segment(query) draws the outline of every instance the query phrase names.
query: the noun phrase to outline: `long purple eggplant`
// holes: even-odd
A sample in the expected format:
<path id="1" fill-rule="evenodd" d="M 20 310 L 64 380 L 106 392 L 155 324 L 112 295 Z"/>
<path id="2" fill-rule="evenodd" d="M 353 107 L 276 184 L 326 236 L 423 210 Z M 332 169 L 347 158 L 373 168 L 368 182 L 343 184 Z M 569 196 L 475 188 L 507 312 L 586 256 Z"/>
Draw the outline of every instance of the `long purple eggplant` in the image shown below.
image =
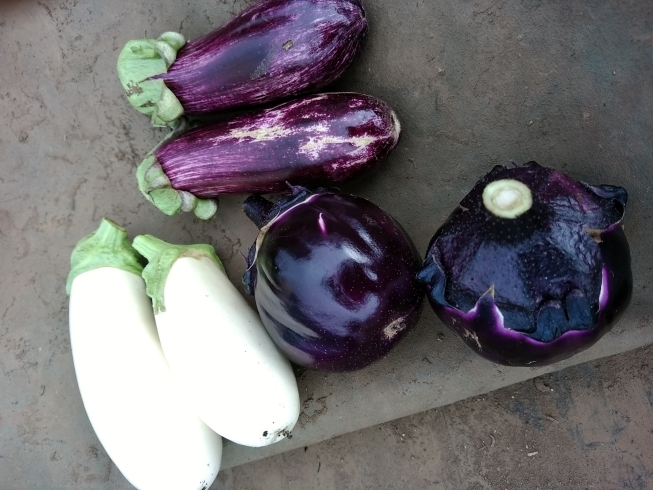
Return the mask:
<path id="1" fill-rule="evenodd" d="M 118 59 L 118 74 L 131 104 L 139 111 L 150 116 L 155 126 L 173 125 L 182 114 L 199 115 L 237 107 L 265 103 L 290 96 L 317 90 L 338 79 L 350 65 L 364 43 L 368 28 L 366 16 L 361 0 L 262 0 L 244 11 L 223 27 L 187 43 L 182 35 L 174 32 L 166 32 L 157 39 L 133 40 L 125 45 Z"/>
<path id="2" fill-rule="evenodd" d="M 151 152 L 139 166 L 137 177 L 141 193 L 167 215 L 193 210 L 198 217 L 206 220 L 215 213 L 217 206 L 216 198 L 221 194 L 236 193 L 268 193 L 288 190 L 288 184 L 306 186 L 326 186 L 346 181 L 374 168 L 388 155 L 397 144 L 400 133 L 400 124 L 394 111 L 385 103 L 371 96 L 353 93 L 330 93 L 309 96 L 283 104 L 271 109 L 261 110 L 190 130 L 166 140 Z"/>

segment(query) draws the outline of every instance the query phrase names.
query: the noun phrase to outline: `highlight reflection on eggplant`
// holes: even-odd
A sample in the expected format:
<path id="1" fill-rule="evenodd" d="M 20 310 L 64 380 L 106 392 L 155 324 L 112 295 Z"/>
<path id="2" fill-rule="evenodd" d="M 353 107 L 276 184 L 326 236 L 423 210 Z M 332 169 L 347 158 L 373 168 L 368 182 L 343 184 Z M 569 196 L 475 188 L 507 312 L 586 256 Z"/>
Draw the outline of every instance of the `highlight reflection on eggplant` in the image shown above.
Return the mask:
<path id="1" fill-rule="evenodd" d="M 293 194 L 273 204 L 260 196 L 252 196 L 246 200 L 243 207 L 247 215 L 262 230 L 249 252 L 248 268 L 243 281 L 248 292 L 255 295 L 256 303 L 264 325 L 279 348 L 290 360 L 302 366 L 327 371 L 349 371 L 359 369 L 385 356 L 418 321 L 422 310 L 424 287 L 415 279 L 421 260 L 411 239 L 397 222 L 374 204 L 362 198 L 324 189 L 312 191 L 293 186 Z"/>
<path id="2" fill-rule="evenodd" d="M 632 292 L 632 276 L 629 245 L 621 225 L 626 208 L 627 192 L 621 187 L 606 185 L 595 186 L 576 181 L 558 171 L 530 162 L 514 168 L 497 166 L 479 181 L 432 238 L 418 279 L 426 284 L 429 301 L 439 318 L 481 356 L 500 364 L 520 366 L 549 364 L 569 357 L 591 346 L 610 330 L 629 304 Z"/>

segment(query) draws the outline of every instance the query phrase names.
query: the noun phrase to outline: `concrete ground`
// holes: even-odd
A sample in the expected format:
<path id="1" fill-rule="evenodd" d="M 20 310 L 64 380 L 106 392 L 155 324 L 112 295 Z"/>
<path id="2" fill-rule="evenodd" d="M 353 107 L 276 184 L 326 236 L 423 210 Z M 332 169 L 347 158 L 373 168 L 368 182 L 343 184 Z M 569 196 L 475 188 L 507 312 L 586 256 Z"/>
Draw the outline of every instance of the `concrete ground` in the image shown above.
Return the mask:
<path id="1" fill-rule="evenodd" d="M 645 490 L 653 487 L 653 345 L 623 354 L 576 366 L 444 407 L 427 411 L 231 469 L 223 470 L 210 490 L 340 490 L 344 489 L 523 490 L 566 489 Z"/>
<path id="2" fill-rule="evenodd" d="M 329 90 L 359 91 L 382 98 L 396 110 L 404 129 L 398 147 L 373 175 L 342 188 L 378 204 L 402 224 L 423 254 L 432 235 L 478 179 L 497 164 L 533 160 L 590 183 L 621 185 L 630 192 L 625 228 L 632 251 L 634 286 L 632 305 L 616 327 L 590 349 L 562 363 L 538 369 L 500 367 L 481 359 L 440 323 L 428 306 L 415 329 L 383 360 L 359 372 L 345 374 L 297 373 L 303 411 L 292 438 L 261 451 L 225 444 L 222 474 L 214 487 L 247 488 L 271 478 L 271 485 L 304 478 L 293 487 L 381 488 L 430 486 L 448 488 L 590 488 L 645 488 L 651 479 L 650 395 L 651 375 L 642 350 L 630 365 L 631 350 L 653 344 L 653 225 L 653 137 L 653 3 L 649 1 L 541 0 L 365 0 L 370 27 L 368 43 L 349 73 Z M 173 243 L 212 243 L 237 287 L 245 268 L 242 258 L 258 232 L 240 210 L 244 196 L 222 197 L 216 218 L 204 222 L 186 214 L 166 217 L 143 199 L 135 184 L 135 167 L 166 134 L 128 106 L 116 74 L 116 57 L 127 40 L 177 29 L 192 39 L 224 24 L 252 0 L 138 0 L 0 0 L 0 305 L 0 490 L 126 490 L 131 488 L 106 455 L 89 422 L 80 399 L 71 356 L 65 283 L 72 248 L 106 216 L 127 228 L 130 237 L 147 232 Z M 580 362 L 573 375 L 555 373 Z M 625 352 L 615 361 L 596 360 Z"/>

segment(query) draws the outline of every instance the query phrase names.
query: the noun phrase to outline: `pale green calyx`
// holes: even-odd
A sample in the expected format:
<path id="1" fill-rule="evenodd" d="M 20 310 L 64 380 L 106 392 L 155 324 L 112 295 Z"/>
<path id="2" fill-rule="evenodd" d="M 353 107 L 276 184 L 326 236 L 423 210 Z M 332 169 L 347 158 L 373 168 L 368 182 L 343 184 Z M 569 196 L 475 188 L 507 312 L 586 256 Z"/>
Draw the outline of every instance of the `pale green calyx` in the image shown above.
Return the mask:
<path id="1" fill-rule="evenodd" d="M 196 259 L 209 258 L 224 271 L 224 268 L 213 247 L 207 244 L 181 245 L 171 244 L 150 235 L 138 235 L 133 242 L 133 247 L 147 259 L 148 263 L 141 273 L 146 285 L 146 292 L 152 300 L 154 313 L 165 311 L 164 296 L 164 289 L 170 270 L 177 259 L 184 257 L 191 257 Z"/>
<path id="2" fill-rule="evenodd" d="M 532 207 L 533 201 L 531 190 L 526 185 L 519 181 L 512 179 L 501 179 L 488 184 L 484 189 L 482 197 L 486 209 L 499 218 L 514 219 L 527 211 Z"/>
<path id="3" fill-rule="evenodd" d="M 154 126 L 161 127 L 169 125 L 174 127 L 178 118 L 184 114 L 183 107 L 173 92 L 167 87 L 162 79 L 151 78 L 165 73 L 175 60 L 178 51 L 186 42 L 181 34 L 174 32 L 166 32 L 157 39 L 146 39 L 129 41 L 122 50 L 118 58 L 117 67 L 118 75 L 131 105 L 143 114 L 149 115 Z"/>
<path id="4" fill-rule="evenodd" d="M 139 189 L 146 199 L 152 203 L 165 214 L 170 216 L 182 212 L 188 212 L 193 211 L 198 218 L 205 220 L 210 218 L 216 213 L 218 205 L 217 200 L 199 198 L 186 191 L 174 189 L 155 155 L 151 152 L 141 163 L 137 169 L 137 178 Z"/>
<path id="5" fill-rule="evenodd" d="M 137 275 L 141 275 L 143 268 L 140 262 L 142 258 L 129 242 L 126 231 L 111 220 L 104 218 L 97 230 L 79 241 L 73 250 L 71 256 L 71 266 L 66 285 L 66 291 L 68 295 L 74 279 L 82 273 L 104 267 L 111 267 L 131 272 Z"/>

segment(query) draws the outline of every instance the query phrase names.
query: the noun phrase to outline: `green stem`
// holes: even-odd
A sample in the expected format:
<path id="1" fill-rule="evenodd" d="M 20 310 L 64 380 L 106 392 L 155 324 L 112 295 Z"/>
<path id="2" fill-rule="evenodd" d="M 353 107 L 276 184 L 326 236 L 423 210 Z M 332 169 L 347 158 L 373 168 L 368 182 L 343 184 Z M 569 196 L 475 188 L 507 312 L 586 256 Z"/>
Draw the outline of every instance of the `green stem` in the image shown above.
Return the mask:
<path id="1" fill-rule="evenodd" d="M 117 68 L 119 78 L 131 105 L 141 113 L 151 116 L 152 124 L 158 127 L 169 125 L 174 127 L 178 118 L 183 115 L 184 109 L 175 95 L 165 84 L 163 80 L 151 78 L 165 73 L 175 60 L 178 51 L 186 42 L 181 34 L 173 32 L 166 32 L 157 39 L 130 40 L 125 46 L 118 57 Z"/>
<path id="2" fill-rule="evenodd" d="M 133 242 L 133 247 L 147 259 L 148 263 L 141 273 L 146 284 L 146 292 L 153 302 L 154 313 L 165 311 L 164 296 L 164 290 L 168 275 L 175 261 L 182 257 L 192 257 L 198 259 L 206 257 L 213 260 L 224 272 L 224 268 L 213 247 L 207 244 L 183 245 L 173 245 L 150 235 L 138 235 Z"/>
<path id="3" fill-rule="evenodd" d="M 217 210 L 218 205 L 216 199 L 208 199 L 198 198 L 189 192 L 174 189 L 155 155 L 153 150 L 138 166 L 136 175 L 139 189 L 146 199 L 152 203 L 165 214 L 170 216 L 182 212 L 188 212 L 193 211 L 198 218 L 205 220 L 211 218 Z"/>
<path id="4" fill-rule="evenodd" d="M 71 268 L 66 285 L 66 291 L 69 295 L 73 280 L 80 274 L 102 267 L 111 267 L 121 269 L 138 275 L 142 273 L 141 257 L 128 241 L 126 231 L 111 220 L 104 218 L 97 230 L 79 241 L 71 253 Z"/>

